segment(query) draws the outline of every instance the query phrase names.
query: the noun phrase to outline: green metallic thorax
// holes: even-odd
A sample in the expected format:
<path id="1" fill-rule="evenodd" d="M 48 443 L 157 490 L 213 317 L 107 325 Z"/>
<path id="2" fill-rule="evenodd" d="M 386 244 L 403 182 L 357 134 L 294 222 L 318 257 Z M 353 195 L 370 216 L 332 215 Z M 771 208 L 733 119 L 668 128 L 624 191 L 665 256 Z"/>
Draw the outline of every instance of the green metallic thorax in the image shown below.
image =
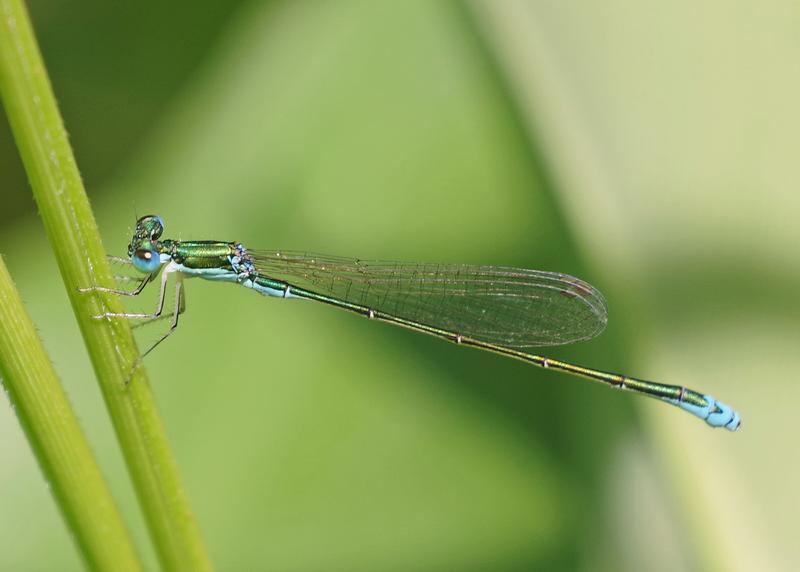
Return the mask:
<path id="1" fill-rule="evenodd" d="M 190 269 L 229 269 L 233 271 L 229 258 L 236 253 L 236 243 L 213 241 L 179 241 L 167 239 L 158 243 L 158 253 L 170 255 L 173 261 Z"/>

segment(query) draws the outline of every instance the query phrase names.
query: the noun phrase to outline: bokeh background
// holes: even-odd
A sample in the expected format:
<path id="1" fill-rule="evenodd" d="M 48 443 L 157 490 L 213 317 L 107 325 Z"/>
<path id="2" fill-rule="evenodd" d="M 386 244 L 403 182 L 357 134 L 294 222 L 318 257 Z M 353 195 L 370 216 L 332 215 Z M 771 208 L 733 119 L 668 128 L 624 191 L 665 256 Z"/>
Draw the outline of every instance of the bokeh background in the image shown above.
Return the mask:
<path id="1" fill-rule="evenodd" d="M 219 570 L 791 570 L 800 568 L 797 411 L 800 363 L 798 141 L 800 130 L 800 8 L 796 2 L 650 1 L 299 2 L 195 1 L 116 3 L 39 0 L 29 7 L 108 251 L 123 254 L 136 215 L 160 213 L 172 238 L 237 239 L 250 246 L 307 250 L 361 257 L 518 265 L 574 273 L 603 289 L 610 303 L 610 325 L 602 337 L 548 354 L 593 366 L 702 389 L 739 408 L 744 420 L 739 434 L 716 431 L 674 408 L 310 304 L 269 299 L 226 285 L 190 281 L 182 327 L 146 361 L 157 398 L 192 504 Z M 101 399 L 4 118 L 0 124 L 1 248 L 149 565 L 156 566 Z M 0 570 L 80 570 L 80 561 L 7 400 L 0 412 Z"/>

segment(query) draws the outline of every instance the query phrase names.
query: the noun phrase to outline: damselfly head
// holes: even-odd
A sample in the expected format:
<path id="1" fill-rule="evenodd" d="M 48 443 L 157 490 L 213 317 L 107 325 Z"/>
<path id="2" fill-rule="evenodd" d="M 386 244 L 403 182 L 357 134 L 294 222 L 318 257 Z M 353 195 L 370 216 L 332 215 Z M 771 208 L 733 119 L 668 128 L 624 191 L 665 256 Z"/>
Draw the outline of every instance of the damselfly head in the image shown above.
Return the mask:
<path id="1" fill-rule="evenodd" d="M 162 218 L 156 215 L 146 215 L 138 219 L 131 241 L 128 248 L 128 253 L 134 266 L 139 270 L 143 272 L 150 273 L 155 272 L 160 266 L 160 257 L 158 253 L 158 240 L 163 232 L 164 224 Z"/>

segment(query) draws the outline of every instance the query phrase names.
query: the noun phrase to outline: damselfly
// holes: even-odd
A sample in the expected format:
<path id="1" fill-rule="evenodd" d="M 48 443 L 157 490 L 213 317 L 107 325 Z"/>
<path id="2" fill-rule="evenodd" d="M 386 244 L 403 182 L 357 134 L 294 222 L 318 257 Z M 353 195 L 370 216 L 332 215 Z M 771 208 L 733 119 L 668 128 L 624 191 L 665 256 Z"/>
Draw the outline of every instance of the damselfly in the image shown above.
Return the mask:
<path id="1" fill-rule="evenodd" d="M 139 295 L 149 282 L 161 281 L 157 306 L 153 313 L 105 313 L 96 318 L 159 319 L 164 312 L 169 276 L 175 275 L 175 302 L 170 329 L 142 355 L 144 356 L 174 331 L 184 307 L 183 278 L 196 276 L 209 280 L 236 283 L 268 296 L 317 301 L 368 317 L 450 340 L 458 344 L 486 350 L 547 368 L 598 381 L 612 387 L 656 398 L 694 414 L 713 427 L 724 427 L 734 432 L 740 425 L 740 414 L 713 397 L 685 387 L 652 382 L 588 368 L 530 353 L 530 348 L 567 344 L 592 338 L 604 329 L 607 319 L 606 303 L 600 292 L 586 282 L 565 274 L 507 267 L 371 261 L 290 251 L 256 251 L 236 242 L 160 239 L 165 225 L 160 217 L 151 215 L 139 218 L 128 248 L 129 259 L 124 259 L 144 275 L 133 290 L 92 287 L 83 291 L 102 291 L 131 296 Z"/>

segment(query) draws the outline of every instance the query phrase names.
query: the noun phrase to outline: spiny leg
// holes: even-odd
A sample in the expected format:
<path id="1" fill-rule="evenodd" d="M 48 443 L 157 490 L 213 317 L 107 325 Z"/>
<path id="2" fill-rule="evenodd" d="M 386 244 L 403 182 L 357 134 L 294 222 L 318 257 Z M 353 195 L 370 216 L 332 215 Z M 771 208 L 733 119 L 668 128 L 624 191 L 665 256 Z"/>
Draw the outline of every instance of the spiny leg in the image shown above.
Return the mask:
<path id="1" fill-rule="evenodd" d="M 137 329 L 149 325 L 153 324 L 155 322 L 170 318 L 171 320 L 173 317 L 173 313 L 167 313 L 169 314 L 162 313 L 161 315 L 153 318 L 147 319 L 130 324 L 132 329 Z M 184 312 L 184 308 L 181 308 L 180 313 Z"/>
<path id="2" fill-rule="evenodd" d="M 93 286 L 77 289 L 81 293 L 94 292 L 102 292 L 128 296 L 135 296 L 139 295 L 146 285 L 155 278 L 155 274 L 150 274 L 143 278 L 123 275 L 114 275 L 115 282 L 137 282 L 139 283 L 134 290 L 125 290 L 118 288 L 109 288 L 98 286 Z M 106 257 L 110 262 L 117 263 L 128 266 L 132 266 L 132 261 L 128 258 L 109 255 Z"/>
<path id="3" fill-rule="evenodd" d="M 156 310 L 152 313 L 116 313 L 108 312 L 92 317 L 98 319 L 114 317 L 122 317 L 127 318 L 152 320 L 160 317 L 163 311 L 168 277 L 170 273 L 166 271 L 162 273 L 159 294 L 159 298 L 157 303 Z M 152 279 L 154 275 L 149 275 L 133 292 L 126 295 L 138 295 L 147 283 Z M 101 291 L 106 291 L 115 292 L 112 290 L 98 288 Z"/>
<path id="4" fill-rule="evenodd" d="M 128 290 L 109 288 L 98 286 L 94 286 L 83 288 L 78 288 L 78 291 L 83 293 L 90 292 L 102 292 L 128 296 L 138 296 L 149 282 L 153 281 L 154 275 L 152 274 L 145 277 L 140 280 L 132 277 L 121 276 L 114 279 L 118 281 L 138 281 L 139 283 L 134 290 Z"/>
<path id="5" fill-rule="evenodd" d="M 137 329 L 154 323 L 168 318 L 172 318 L 172 314 L 167 314 L 161 313 L 163 314 L 155 318 L 142 320 L 131 324 L 131 329 Z"/>
<path id="6" fill-rule="evenodd" d="M 117 263 L 125 265 L 131 265 L 133 264 L 130 258 L 111 255 L 107 255 L 107 258 L 110 262 Z"/>
<path id="7" fill-rule="evenodd" d="M 118 283 L 124 282 L 125 283 L 136 282 L 140 283 L 145 279 L 137 272 L 138 276 L 134 276 L 119 274 L 114 274 L 114 280 Z M 130 258 L 111 255 L 107 255 L 108 260 L 113 263 L 119 264 L 128 267 L 134 266 Z M 147 281 L 145 284 L 149 283 L 154 278 L 153 274 L 146 276 Z M 141 292 L 141 288 L 130 293 L 130 295 L 134 296 Z"/>
<path id="8" fill-rule="evenodd" d="M 142 363 L 145 357 L 174 332 L 177 328 L 179 320 L 179 316 L 185 311 L 185 299 L 182 276 L 178 274 L 175 287 L 175 308 L 171 316 L 173 321 L 167 332 L 163 335 L 135 360 L 125 381 L 125 385 L 128 385 L 136 370 Z M 138 325 L 143 325 L 168 316 L 158 316 Z"/>
<path id="9" fill-rule="evenodd" d="M 171 325 L 167 332 L 142 354 L 140 359 L 143 359 L 147 355 L 175 331 L 178 325 L 179 317 L 185 310 L 185 304 L 183 286 L 183 281 L 180 276 L 176 279 L 175 292 L 175 308 L 172 315 L 173 320 Z"/>

